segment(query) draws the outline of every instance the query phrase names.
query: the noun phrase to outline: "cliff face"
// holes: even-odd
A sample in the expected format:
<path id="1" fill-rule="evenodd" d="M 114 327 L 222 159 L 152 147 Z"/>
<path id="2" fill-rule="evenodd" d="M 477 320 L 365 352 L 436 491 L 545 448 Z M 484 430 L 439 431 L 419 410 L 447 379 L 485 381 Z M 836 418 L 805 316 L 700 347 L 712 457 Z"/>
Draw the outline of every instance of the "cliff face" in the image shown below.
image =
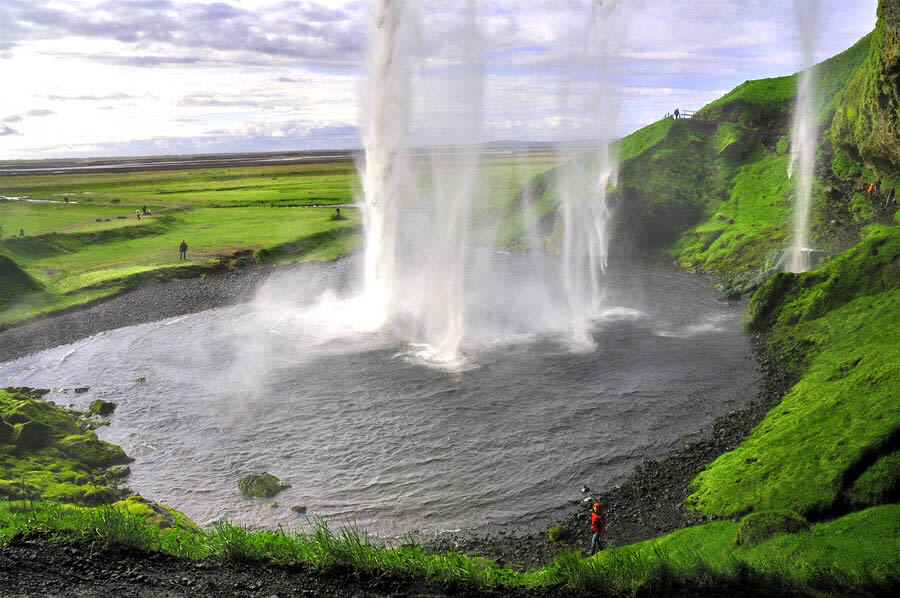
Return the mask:
<path id="1" fill-rule="evenodd" d="M 863 162 L 877 174 L 892 179 L 900 179 L 900 88 L 900 3 L 895 0 L 879 0 L 877 27 L 872 38 L 867 61 L 856 71 L 840 101 L 833 125 L 833 133 L 836 144 L 852 156 Z"/>

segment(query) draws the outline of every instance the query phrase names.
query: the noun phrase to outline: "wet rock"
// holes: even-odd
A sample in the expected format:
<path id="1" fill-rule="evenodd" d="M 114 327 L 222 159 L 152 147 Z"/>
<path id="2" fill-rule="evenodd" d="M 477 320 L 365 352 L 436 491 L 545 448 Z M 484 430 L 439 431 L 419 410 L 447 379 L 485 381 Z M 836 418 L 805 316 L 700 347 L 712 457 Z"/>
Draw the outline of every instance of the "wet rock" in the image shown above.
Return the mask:
<path id="1" fill-rule="evenodd" d="M 270 498 L 274 496 L 279 492 L 290 487 L 290 484 L 286 484 L 273 475 L 264 472 L 259 474 L 250 474 L 238 480 L 238 486 L 244 497 L 251 498 Z"/>
<path id="2" fill-rule="evenodd" d="M 291 507 L 292 511 L 298 514 L 305 514 L 307 511 L 307 507 L 302 505 L 296 505 Z"/>
<path id="3" fill-rule="evenodd" d="M 83 387 L 78 387 L 74 388 L 74 393 L 79 394 L 87 392 L 91 389 L 87 386 Z"/>
<path id="4" fill-rule="evenodd" d="M 94 415 L 105 416 L 109 415 L 116 409 L 117 405 L 111 401 L 107 401 L 100 399 L 98 399 L 91 402 L 89 406 L 89 412 Z"/>

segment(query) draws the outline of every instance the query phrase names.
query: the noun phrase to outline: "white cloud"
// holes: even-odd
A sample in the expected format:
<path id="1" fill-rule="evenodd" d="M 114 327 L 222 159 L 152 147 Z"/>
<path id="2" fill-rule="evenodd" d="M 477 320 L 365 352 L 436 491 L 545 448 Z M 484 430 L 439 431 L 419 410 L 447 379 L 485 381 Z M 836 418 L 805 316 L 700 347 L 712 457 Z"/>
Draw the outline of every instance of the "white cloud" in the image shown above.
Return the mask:
<path id="1" fill-rule="evenodd" d="M 304 147 L 360 144 L 355 136 L 367 31 L 373 10 L 369 0 L 103 0 L 4 0 L 0 5 L 0 21 L 5 23 L 0 42 L 0 78 L 17 83 L 4 97 L 4 124 L 0 126 L 0 158 L 117 152 L 135 154 L 166 144 L 184 153 L 221 148 L 283 148 L 292 142 Z M 609 30 L 609 35 L 586 41 L 590 0 L 481 0 L 479 23 L 485 66 L 459 68 L 460 40 L 465 37 L 463 2 L 421 0 L 415 32 L 420 54 L 416 63 L 432 92 L 416 125 L 426 138 L 451 125 L 483 77 L 484 137 L 547 140 L 561 136 L 564 122 L 596 129 L 589 112 L 599 96 L 610 93 L 610 80 L 622 87 L 616 134 L 624 134 L 678 106 L 697 108 L 747 79 L 791 74 L 802 67 L 799 32 L 792 3 L 763 0 L 698 0 L 688 3 L 663 3 L 650 0 L 620 0 L 608 21 L 599 22 L 595 31 Z M 817 43 L 819 60 L 841 51 L 874 27 L 876 0 L 822 0 Z M 454 89 L 450 76 L 468 83 Z"/>

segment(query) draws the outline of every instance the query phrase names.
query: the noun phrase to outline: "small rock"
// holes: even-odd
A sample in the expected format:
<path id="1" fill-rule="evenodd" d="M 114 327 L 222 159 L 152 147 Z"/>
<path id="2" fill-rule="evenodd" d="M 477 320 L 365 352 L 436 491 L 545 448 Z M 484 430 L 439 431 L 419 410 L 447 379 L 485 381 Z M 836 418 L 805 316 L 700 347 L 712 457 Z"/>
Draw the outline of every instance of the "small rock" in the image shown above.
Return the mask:
<path id="1" fill-rule="evenodd" d="M 291 507 L 292 511 L 298 514 L 305 514 L 307 511 L 307 507 L 302 505 L 296 505 Z"/>
<path id="2" fill-rule="evenodd" d="M 283 482 L 273 475 L 264 472 L 260 474 L 250 474 L 238 480 L 238 486 L 242 494 L 248 498 L 270 498 L 274 496 L 279 492 L 291 486 Z"/>

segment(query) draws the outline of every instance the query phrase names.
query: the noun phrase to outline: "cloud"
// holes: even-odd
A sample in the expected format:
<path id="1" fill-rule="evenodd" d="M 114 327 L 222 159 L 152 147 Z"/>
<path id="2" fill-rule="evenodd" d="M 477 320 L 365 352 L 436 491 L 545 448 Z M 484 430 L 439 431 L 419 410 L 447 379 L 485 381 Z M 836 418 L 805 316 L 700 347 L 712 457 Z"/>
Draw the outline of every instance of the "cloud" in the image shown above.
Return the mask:
<path id="1" fill-rule="evenodd" d="M 44 109 L 32 109 L 26 113 L 26 116 L 31 117 L 38 117 L 47 116 L 55 114 L 54 110 Z"/>
<path id="2" fill-rule="evenodd" d="M 54 94 L 47 95 L 46 98 L 55 101 L 101 101 L 128 100 L 139 99 L 140 97 L 119 92 L 118 93 L 102 95 L 93 95 L 89 94 L 73 96 L 66 96 Z"/>
<path id="3" fill-rule="evenodd" d="M 21 133 L 11 128 L 4 124 L 0 124 L 0 136 L 20 135 Z"/>
<path id="4" fill-rule="evenodd" d="M 96 54 L 93 59 L 132 66 L 153 67 L 175 64 L 193 64 L 221 61 L 226 53 L 230 62 L 258 64 L 261 59 L 300 59 L 314 64 L 345 65 L 357 63 L 362 50 L 363 22 L 359 14 L 313 2 L 282 2 L 262 6 L 233 2 L 174 2 L 162 0 L 112 0 L 98 4 L 78 2 L 61 4 L 37 1 L 8 0 L 10 4 L 4 8 L 6 22 L 15 23 L 0 49 L 9 48 L 30 41 L 76 37 L 88 40 L 115 40 L 124 46 L 124 53 Z"/>
<path id="5" fill-rule="evenodd" d="M 243 98 L 233 99 L 224 99 L 203 94 L 184 96 L 177 104 L 182 107 L 227 107 L 231 106 L 258 107 L 262 105 L 260 102 Z"/>
<path id="6" fill-rule="evenodd" d="M 20 115 L 12 115 L 3 119 L 2 118 L 2 122 L 12 123 L 21 122 L 24 118 Z"/>

